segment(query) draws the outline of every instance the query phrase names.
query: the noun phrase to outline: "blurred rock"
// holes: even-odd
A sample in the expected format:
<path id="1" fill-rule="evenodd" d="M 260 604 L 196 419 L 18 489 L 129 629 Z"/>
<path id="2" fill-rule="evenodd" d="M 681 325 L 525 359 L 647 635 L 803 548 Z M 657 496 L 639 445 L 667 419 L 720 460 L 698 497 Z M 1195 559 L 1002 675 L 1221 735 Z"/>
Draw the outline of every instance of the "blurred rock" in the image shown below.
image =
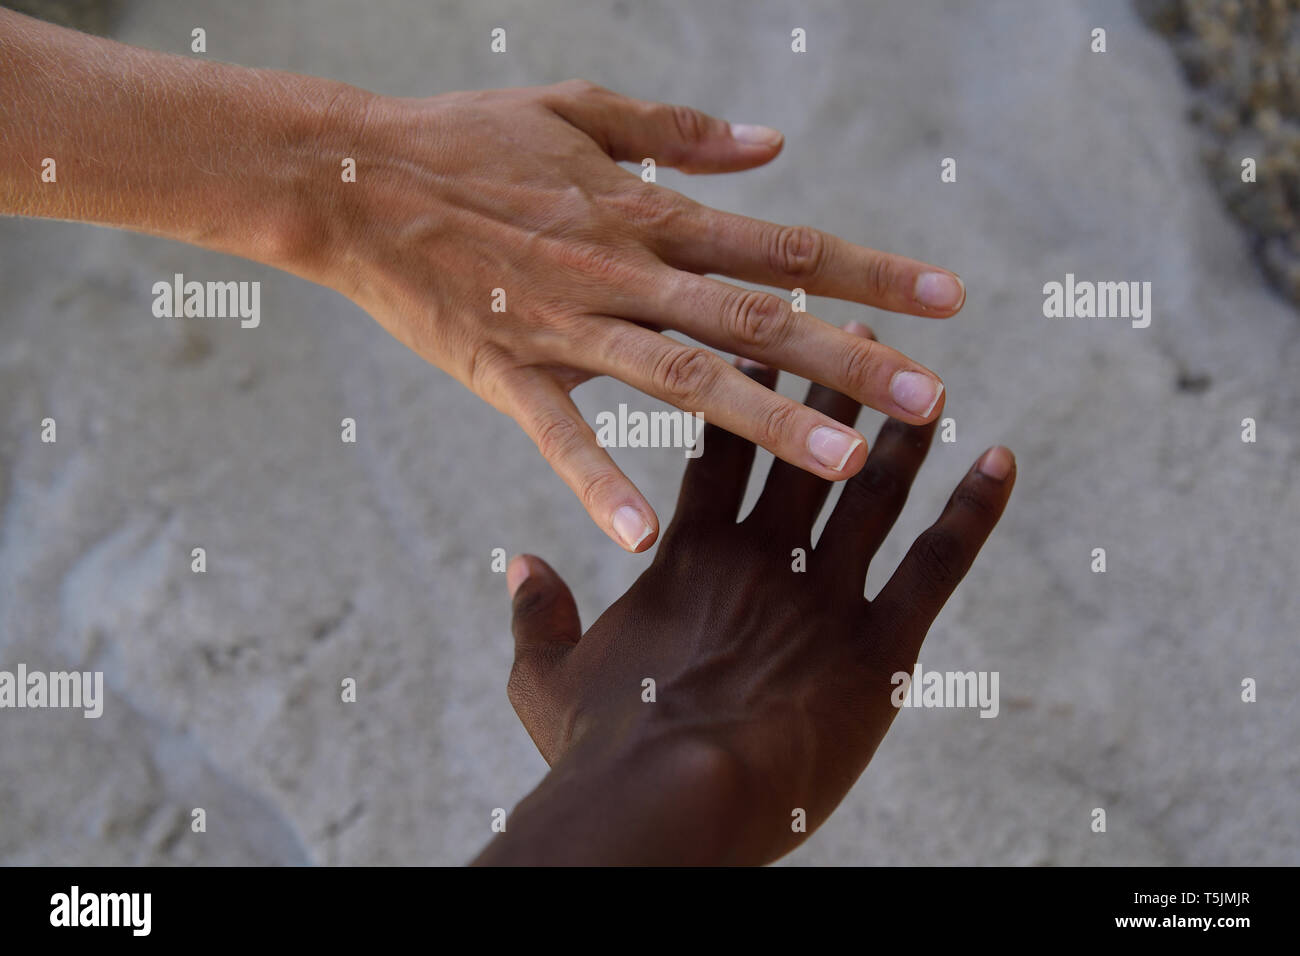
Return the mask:
<path id="1" fill-rule="evenodd" d="M 1145 22 L 1170 38 L 1203 107 L 1195 114 L 1204 135 L 1207 166 L 1216 188 L 1247 231 L 1263 269 L 1275 285 L 1293 301 L 1300 302 L 1300 168 L 1300 0 L 1134 0 Z M 1242 181 L 1242 159 L 1252 157 L 1257 163 L 1256 182 Z"/>

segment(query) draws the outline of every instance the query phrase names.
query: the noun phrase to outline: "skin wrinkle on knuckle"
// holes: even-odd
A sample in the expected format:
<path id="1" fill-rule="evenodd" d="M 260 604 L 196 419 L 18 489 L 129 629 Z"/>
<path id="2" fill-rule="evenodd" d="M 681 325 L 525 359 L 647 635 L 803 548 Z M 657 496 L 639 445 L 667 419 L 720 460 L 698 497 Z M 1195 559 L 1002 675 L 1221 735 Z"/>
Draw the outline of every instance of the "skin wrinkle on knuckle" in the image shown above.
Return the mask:
<path id="1" fill-rule="evenodd" d="M 627 250 L 614 243 L 589 239 L 562 242 L 554 253 L 554 263 L 566 271 L 576 275 L 579 283 L 585 286 L 619 286 L 631 284 L 636 277 L 639 266 Z"/>
<path id="2" fill-rule="evenodd" d="M 781 226 L 773 232 L 769 254 L 770 263 L 775 271 L 791 278 L 808 280 L 818 277 L 823 265 L 825 256 L 825 241 L 820 232 L 808 226 Z"/>
<path id="3" fill-rule="evenodd" d="M 982 491 L 965 482 L 954 491 L 951 501 L 951 508 L 964 510 L 975 514 L 984 520 L 995 518 L 996 510 L 994 504 Z"/>
<path id="4" fill-rule="evenodd" d="M 719 358 L 704 348 L 681 347 L 667 351 L 657 364 L 653 372 L 654 380 L 662 392 L 669 397 L 672 403 L 680 406 L 690 404 L 709 391 L 719 372 L 720 367 L 725 367 Z"/>
<path id="5" fill-rule="evenodd" d="M 753 290 L 738 290 L 730 294 L 728 309 L 732 333 L 741 344 L 753 349 L 778 348 L 788 336 L 793 312 L 787 312 L 782 301 L 769 293 Z"/>
<path id="6" fill-rule="evenodd" d="M 669 111 L 669 115 L 682 143 L 689 145 L 695 145 L 705 140 L 709 134 L 708 124 L 703 114 L 690 107 L 679 105 L 671 105 L 664 107 Z"/>
<path id="7" fill-rule="evenodd" d="M 551 596 L 547 591 L 529 589 L 517 597 L 512 612 L 513 617 L 516 623 L 525 623 L 534 618 L 547 609 L 551 603 Z"/>
<path id="8" fill-rule="evenodd" d="M 570 417 L 560 414 L 553 414 L 545 417 L 537 423 L 534 440 L 542 456 L 548 461 L 558 461 L 565 457 L 583 438 L 583 428 Z"/>
<path id="9" fill-rule="evenodd" d="M 770 449 L 784 447 L 787 443 L 787 437 L 793 428 L 800 409 L 793 402 L 778 401 L 769 405 L 761 414 L 757 431 L 758 444 Z"/>
<path id="10" fill-rule="evenodd" d="M 874 341 L 854 337 L 846 345 L 841 365 L 842 369 L 842 379 L 846 384 L 850 393 L 865 394 L 872 381 L 876 378 L 879 366 L 878 345 Z"/>
<path id="11" fill-rule="evenodd" d="M 890 259 L 884 255 L 875 255 L 870 258 L 866 273 L 866 284 L 873 297 L 880 299 L 887 297 L 891 290 L 897 277 L 895 268 Z"/>
<path id="12" fill-rule="evenodd" d="M 622 482 L 621 476 L 611 468 L 603 468 L 583 477 L 579 485 L 579 499 L 587 510 L 594 513 L 598 504 L 611 497 L 621 488 Z"/>
<path id="13" fill-rule="evenodd" d="M 626 265 L 624 259 L 617 250 L 609 246 L 590 246 L 585 249 L 581 260 L 584 273 L 602 284 L 610 284 L 618 282 L 626 277 Z"/>
<path id="14" fill-rule="evenodd" d="M 932 528 L 924 532 L 917 543 L 918 567 L 925 581 L 936 589 L 948 588 L 957 582 L 962 575 L 965 564 L 964 549 L 961 539 L 954 533 L 944 529 Z"/>
<path id="15" fill-rule="evenodd" d="M 682 203 L 674 198 L 674 194 L 656 185 L 643 183 L 638 180 L 633 184 L 609 194 L 605 201 L 610 210 L 616 214 L 620 224 L 631 227 L 638 232 L 659 235 L 671 235 L 681 231 L 680 221 L 687 211 Z"/>

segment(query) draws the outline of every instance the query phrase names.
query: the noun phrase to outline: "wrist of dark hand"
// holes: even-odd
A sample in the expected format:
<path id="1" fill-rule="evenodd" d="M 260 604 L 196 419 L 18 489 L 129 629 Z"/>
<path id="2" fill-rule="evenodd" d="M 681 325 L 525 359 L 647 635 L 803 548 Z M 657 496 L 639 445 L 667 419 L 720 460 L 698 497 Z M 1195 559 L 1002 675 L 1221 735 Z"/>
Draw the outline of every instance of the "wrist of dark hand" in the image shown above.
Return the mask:
<path id="1" fill-rule="evenodd" d="M 507 829 L 475 862 L 482 865 L 722 865 L 764 862 L 769 856 L 756 839 L 754 794 L 744 762 L 726 748 L 685 731 L 660 732 L 642 730 L 623 735 L 587 735 L 575 742 L 539 786 L 508 816 Z"/>

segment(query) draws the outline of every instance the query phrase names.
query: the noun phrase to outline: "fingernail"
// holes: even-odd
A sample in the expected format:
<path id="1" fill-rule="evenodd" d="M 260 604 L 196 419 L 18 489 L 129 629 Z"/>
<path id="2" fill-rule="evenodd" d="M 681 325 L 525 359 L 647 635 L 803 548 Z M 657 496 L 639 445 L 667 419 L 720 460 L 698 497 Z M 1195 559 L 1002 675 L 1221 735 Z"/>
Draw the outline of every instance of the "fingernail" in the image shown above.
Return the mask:
<path id="1" fill-rule="evenodd" d="M 652 532 L 651 526 L 635 508 L 626 505 L 617 509 L 613 516 L 613 529 L 628 551 L 634 551 Z"/>
<path id="2" fill-rule="evenodd" d="M 775 146 L 782 141 L 782 134 L 774 129 L 759 125 L 730 123 L 730 132 L 733 139 L 747 145 Z"/>
<path id="3" fill-rule="evenodd" d="M 520 587 L 530 575 L 529 563 L 521 556 L 516 556 L 509 564 L 506 571 L 507 575 L 506 581 L 510 597 L 513 598 Z"/>
<path id="4" fill-rule="evenodd" d="M 1001 446 L 996 446 L 986 451 L 977 464 L 977 471 L 989 478 L 999 482 L 1005 480 L 1010 473 L 1013 460 L 1009 450 Z"/>
<path id="5" fill-rule="evenodd" d="M 928 272 L 918 276 L 914 290 L 914 296 L 917 302 L 928 308 L 939 310 L 952 310 L 957 308 L 965 301 L 965 284 L 957 277 L 948 273 Z"/>
<path id="6" fill-rule="evenodd" d="M 893 377 L 890 388 L 891 396 L 899 406 L 917 416 L 927 417 L 936 405 L 943 391 L 943 384 L 927 374 L 911 371 L 900 371 Z"/>
<path id="7" fill-rule="evenodd" d="M 876 337 L 872 329 L 860 322 L 852 320 L 843 327 L 845 332 L 854 335 L 874 340 Z"/>
<path id="8" fill-rule="evenodd" d="M 809 450 L 818 461 L 831 470 L 840 471 L 858 445 L 862 444 L 862 439 L 831 427 L 819 426 L 810 433 L 808 441 Z"/>
<path id="9" fill-rule="evenodd" d="M 768 369 L 766 365 L 744 357 L 737 357 L 735 360 L 735 365 L 739 370 L 755 372 L 764 371 Z"/>

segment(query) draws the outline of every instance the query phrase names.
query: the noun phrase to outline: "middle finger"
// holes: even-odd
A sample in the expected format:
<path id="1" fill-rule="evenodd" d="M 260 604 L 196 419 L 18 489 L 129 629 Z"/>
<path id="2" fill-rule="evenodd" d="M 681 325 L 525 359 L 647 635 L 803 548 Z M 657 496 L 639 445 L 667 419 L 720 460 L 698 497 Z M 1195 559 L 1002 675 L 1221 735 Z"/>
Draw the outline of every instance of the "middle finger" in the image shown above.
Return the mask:
<path id="1" fill-rule="evenodd" d="M 650 293 L 646 313 L 635 317 L 680 331 L 703 343 L 809 379 L 897 419 L 916 425 L 933 419 L 944 389 L 937 375 L 895 350 L 870 339 L 853 335 L 808 313 L 796 312 L 780 297 L 768 292 L 743 289 L 722 281 L 678 271 L 667 271 Z"/>

